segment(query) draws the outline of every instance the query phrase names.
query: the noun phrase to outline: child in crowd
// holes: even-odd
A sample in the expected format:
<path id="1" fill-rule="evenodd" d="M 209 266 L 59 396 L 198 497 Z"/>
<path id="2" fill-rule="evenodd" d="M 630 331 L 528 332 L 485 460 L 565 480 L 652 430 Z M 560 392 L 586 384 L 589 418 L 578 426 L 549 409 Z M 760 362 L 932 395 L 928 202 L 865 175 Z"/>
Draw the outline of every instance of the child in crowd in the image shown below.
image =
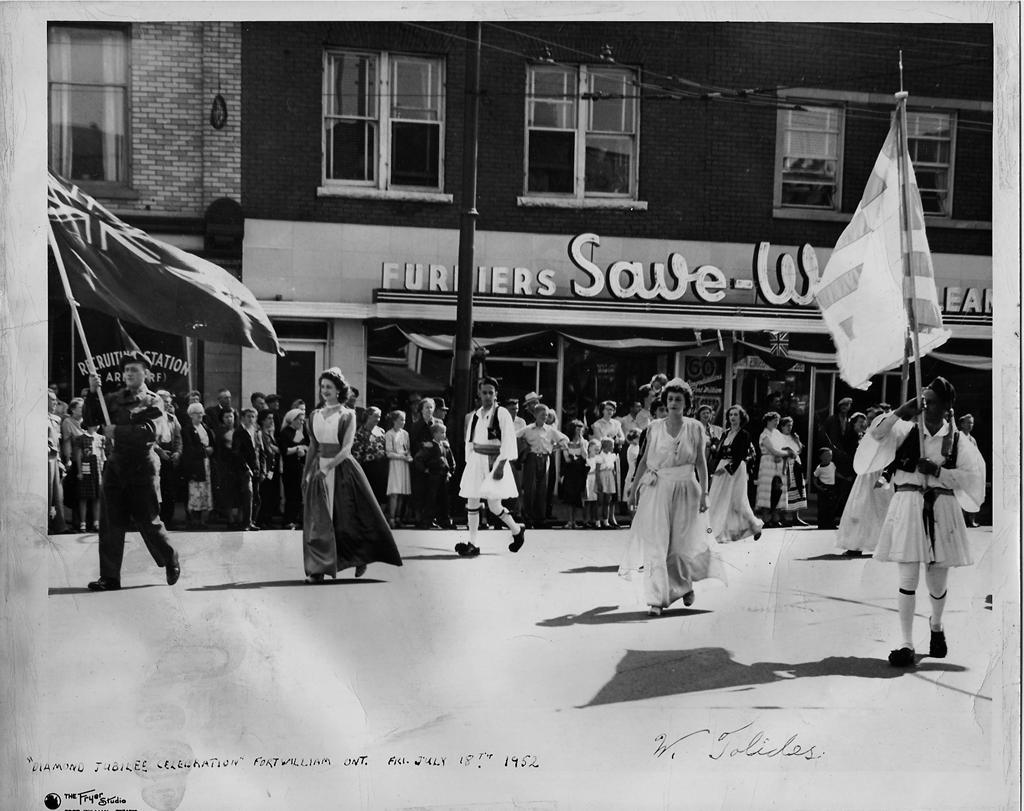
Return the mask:
<path id="1" fill-rule="evenodd" d="M 596 489 L 599 496 L 599 510 L 600 518 L 598 522 L 598 528 L 619 528 L 614 514 L 617 497 L 617 480 L 618 458 L 614 448 L 615 440 L 611 437 L 604 437 L 601 441 L 600 450 L 596 467 Z"/>
<path id="2" fill-rule="evenodd" d="M 442 422 L 436 421 L 430 427 L 431 441 L 423 444 L 414 458 L 414 465 L 423 475 L 422 510 L 418 528 L 426 529 L 434 527 L 438 511 L 439 499 L 447 496 L 446 485 L 454 469 L 454 458 L 446 436 L 446 427 Z"/>
<path id="3" fill-rule="evenodd" d="M 836 512 L 838 501 L 838 495 L 836 487 L 836 467 L 832 460 L 832 451 L 828 448 L 821 448 L 819 452 L 819 464 L 813 472 L 813 478 L 819 495 L 818 502 L 818 529 L 837 529 Z"/>
<path id="4" fill-rule="evenodd" d="M 78 480 L 79 515 L 84 519 L 87 514 L 86 509 L 90 501 L 92 505 L 93 523 L 87 527 L 87 531 L 96 533 L 99 522 L 100 500 L 102 481 L 102 472 L 106 457 L 105 451 L 106 438 L 98 432 L 99 424 L 86 425 L 86 431 L 76 436 L 72 441 L 72 457 Z M 83 532 L 83 526 L 79 523 L 78 530 Z"/>
<path id="5" fill-rule="evenodd" d="M 572 420 L 569 424 L 570 441 L 561 449 L 562 457 L 562 485 L 561 496 L 569 511 L 569 520 L 566 528 L 573 529 L 583 524 L 582 520 L 577 523 L 577 510 L 582 514 L 584 507 L 584 498 L 588 471 L 586 457 L 587 442 L 583 438 L 584 424 L 578 420 Z"/>
<path id="6" fill-rule="evenodd" d="M 591 528 L 597 527 L 597 514 L 599 494 L 597 488 L 597 475 L 601 445 L 600 440 L 590 439 L 587 446 L 587 474 L 584 492 L 584 527 Z"/>
<path id="7" fill-rule="evenodd" d="M 630 487 L 633 481 L 639 459 L 641 430 L 633 428 L 626 433 L 627 448 L 626 452 L 627 470 L 623 488 L 623 492 L 628 493 Z"/>
<path id="8" fill-rule="evenodd" d="M 385 447 L 389 465 L 387 489 L 388 503 L 388 520 L 391 528 L 397 528 L 400 517 L 404 514 L 407 499 L 411 492 L 410 466 L 412 459 L 410 452 L 410 440 L 408 432 L 404 429 L 406 418 L 404 412 L 396 409 L 390 412 L 389 416 L 392 426 L 385 434 Z"/>

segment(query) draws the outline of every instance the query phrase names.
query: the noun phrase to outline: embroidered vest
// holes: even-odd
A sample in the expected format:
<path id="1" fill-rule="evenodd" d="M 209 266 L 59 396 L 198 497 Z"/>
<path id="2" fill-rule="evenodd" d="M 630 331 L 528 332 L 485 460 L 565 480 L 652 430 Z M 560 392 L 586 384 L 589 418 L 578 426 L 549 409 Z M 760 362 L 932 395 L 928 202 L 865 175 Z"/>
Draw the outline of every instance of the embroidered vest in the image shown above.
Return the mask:
<path id="1" fill-rule="evenodd" d="M 499 406 L 495 406 L 491 414 L 490 422 L 487 428 L 487 439 L 500 441 L 502 436 L 501 431 L 500 424 L 497 417 Z M 478 421 L 479 413 L 474 411 L 470 429 L 470 441 L 474 441 L 475 434 L 475 430 Z"/>
<path id="2" fill-rule="evenodd" d="M 895 461 L 886 469 L 890 476 L 892 471 L 901 470 L 907 472 L 915 472 L 917 468 L 917 462 L 922 456 L 920 446 L 920 431 L 915 427 L 904 440 L 897 451 Z M 943 467 L 949 469 L 956 468 L 960 432 L 955 429 L 946 434 L 942 441 L 941 454 L 944 458 Z"/>

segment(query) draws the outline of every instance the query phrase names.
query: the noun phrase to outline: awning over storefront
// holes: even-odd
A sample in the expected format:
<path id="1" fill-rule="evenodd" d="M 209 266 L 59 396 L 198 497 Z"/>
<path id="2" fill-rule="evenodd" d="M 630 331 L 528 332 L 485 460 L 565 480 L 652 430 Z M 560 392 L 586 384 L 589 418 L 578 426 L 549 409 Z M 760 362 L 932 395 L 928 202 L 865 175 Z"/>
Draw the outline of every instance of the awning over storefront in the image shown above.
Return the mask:
<path id="1" fill-rule="evenodd" d="M 441 392 L 446 388 L 446 383 L 421 374 L 411 369 L 403 363 L 394 364 L 377 361 L 370 361 L 367 366 L 367 383 L 387 391 L 404 391 Z"/>
<path id="2" fill-rule="evenodd" d="M 809 363 L 819 366 L 836 366 L 836 353 L 806 351 L 800 350 L 788 350 L 783 357 L 774 352 L 768 345 L 737 339 L 734 343 L 751 348 L 765 355 L 771 355 L 773 359 L 780 360 L 787 359 L 795 363 L 800 362 Z M 990 371 L 993 365 L 991 357 L 935 351 L 931 353 L 926 357 L 949 364 L 973 369 Z"/>

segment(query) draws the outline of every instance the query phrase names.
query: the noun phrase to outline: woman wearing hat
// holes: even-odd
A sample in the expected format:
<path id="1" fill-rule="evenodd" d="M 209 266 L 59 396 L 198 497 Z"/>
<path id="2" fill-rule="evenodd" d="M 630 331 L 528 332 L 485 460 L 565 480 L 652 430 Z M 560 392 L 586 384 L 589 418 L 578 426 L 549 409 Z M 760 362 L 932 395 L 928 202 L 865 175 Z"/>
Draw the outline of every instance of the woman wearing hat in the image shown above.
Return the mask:
<path id="1" fill-rule="evenodd" d="M 951 419 L 956 395 L 953 385 L 939 376 L 922 391 L 920 398 L 909 401 L 877 421 L 865 436 L 855 460 L 857 472 L 869 472 L 893 465 L 893 495 L 880 532 L 874 559 L 897 563 L 899 588 L 897 600 L 901 637 L 898 647 L 890 652 L 888 660 L 895 667 L 910 667 L 916 663 L 913 629 L 917 589 L 923 564 L 931 608 L 929 656 L 945 658 L 947 647 L 942 620 L 946 599 L 949 568 L 973 564 L 962 510 L 977 513 L 985 497 L 985 463 L 974 444 L 962 440 Z M 923 437 L 915 417 L 923 411 Z"/>
<path id="2" fill-rule="evenodd" d="M 305 428 L 306 418 L 304 408 L 293 408 L 284 414 L 278 445 L 282 460 L 282 485 L 284 493 L 284 513 L 283 520 L 286 527 L 293 530 L 301 527 L 302 515 L 302 475 L 309 444 L 309 439 Z"/>
<path id="3" fill-rule="evenodd" d="M 713 540 L 707 513 L 708 480 L 704 430 L 699 421 L 684 416 L 692 405 L 692 390 L 679 377 L 665 383 L 661 394 L 667 407 L 667 417 L 653 421 L 647 430 L 647 441 L 627 496 L 629 505 L 636 505 L 626 553 L 619 569 L 620 576 L 633 581 L 641 590 L 650 616 L 659 616 L 663 609 L 680 599 L 688 606 L 694 602 L 693 582 L 709 577 L 724 578 L 720 563 L 711 547 Z"/>
<path id="4" fill-rule="evenodd" d="M 341 570 L 355 566 L 355 577 L 361 577 L 370 562 L 382 562 L 401 567 L 402 562 L 386 519 L 359 464 L 351 455 L 356 426 L 355 411 L 342 404 L 348 397 L 348 385 L 339 367 L 331 367 L 319 375 L 318 383 L 323 405 L 314 411 L 311 420 L 310 443 L 303 474 L 303 534 L 304 565 L 307 583 L 320 583 L 327 574 L 333 578 Z"/>
<path id="5" fill-rule="evenodd" d="M 207 516 L 213 505 L 211 481 L 210 459 L 214 451 L 214 438 L 204 424 L 205 411 L 202 403 L 193 402 L 185 409 L 188 421 L 182 425 L 182 447 L 181 468 L 187 483 L 186 519 L 189 528 L 207 529 Z"/>

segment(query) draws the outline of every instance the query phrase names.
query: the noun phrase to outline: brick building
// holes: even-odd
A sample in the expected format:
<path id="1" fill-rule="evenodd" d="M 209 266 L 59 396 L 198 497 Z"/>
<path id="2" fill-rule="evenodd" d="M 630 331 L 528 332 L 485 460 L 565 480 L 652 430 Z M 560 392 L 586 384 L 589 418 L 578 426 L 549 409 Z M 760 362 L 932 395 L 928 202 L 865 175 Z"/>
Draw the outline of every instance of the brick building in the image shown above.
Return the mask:
<path id="1" fill-rule="evenodd" d="M 938 291 L 953 338 L 924 364 L 925 374 L 946 373 L 962 388 L 961 411 L 975 411 L 981 447 L 991 444 L 992 128 L 993 32 L 985 25 L 567 22 L 482 24 L 474 329 L 482 369 L 499 378 L 507 395 L 537 390 L 564 416 L 589 415 L 603 398 L 627 403 L 655 371 L 682 374 L 717 411 L 737 400 L 756 412 L 776 405 L 791 413 L 805 440 L 846 389 L 836 374 L 833 345 L 806 288 L 853 214 L 888 128 L 902 47 L 915 169 L 924 200 Z M 131 223 L 239 273 L 275 322 L 286 357 L 195 341 L 187 350 L 192 384 L 211 396 L 225 384 L 242 397 L 255 389 L 313 401 L 317 370 L 336 363 L 363 392 L 362 402 L 382 404 L 410 390 L 449 395 L 460 223 L 468 29 L 464 22 L 136 23 L 110 26 L 50 25 L 51 165 Z M 57 292 L 51 315 L 51 379 L 82 386 L 67 310 Z M 72 79 L 102 88 L 89 122 L 66 106 Z M 855 396 L 856 406 L 898 398 L 898 370 Z M 218 94 L 225 100 L 226 123 L 215 129 L 210 106 Z M 101 137 L 75 126 L 100 123 Z M 652 293 L 657 273 L 667 278 L 663 290 Z"/>
<path id="2" fill-rule="evenodd" d="M 51 23 L 48 28 L 50 168 L 75 183 L 125 221 L 183 249 L 214 261 L 238 275 L 241 267 L 241 214 L 240 23 L 195 21 L 110 24 Z M 240 355 L 237 348 L 185 340 L 129 324 L 125 328 L 141 347 L 166 359 L 167 368 L 156 367 L 157 383 L 182 392 L 193 386 L 213 394 L 221 385 L 236 386 L 240 383 Z M 50 284 L 50 378 L 70 397 L 85 385 L 84 352 L 72 330 L 70 312 L 59 285 Z M 97 360 L 122 347 L 114 322 L 103 315 L 82 311 L 90 347 Z M 211 119 L 214 98 L 220 94 L 228 115 L 217 129 Z M 100 373 L 112 383 L 117 368 L 100 366 Z"/>
<path id="3" fill-rule="evenodd" d="M 739 400 L 756 411 L 782 405 L 806 439 L 846 389 L 836 374 L 833 346 L 816 307 L 801 296 L 855 210 L 890 123 L 900 47 L 909 102 L 909 132 L 944 316 L 953 338 L 925 363 L 925 374 L 945 373 L 960 383 L 962 409 L 976 412 L 983 448 L 990 439 L 991 317 L 992 32 L 988 26 L 597 22 L 482 24 L 474 335 L 486 369 L 513 396 L 535 388 L 565 416 L 587 414 L 604 398 L 629 401 L 656 370 L 690 378 L 702 399 L 718 407 Z M 290 351 L 288 360 L 246 352 L 242 386 L 311 394 L 314 370 L 337 363 L 373 403 L 414 387 L 439 394 L 449 386 L 461 201 L 467 34 L 465 23 L 246 23 L 242 29 L 242 198 L 245 211 L 244 280 L 266 307 Z M 899 397 L 899 370 L 854 395 L 856 407 Z M 687 277 L 688 285 L 651 297 L 654 273 Z M 779 274 L 791 272 L 797 283 L 787 294 Z M 647 280 L 630 288 L 631 268 Z"/>

